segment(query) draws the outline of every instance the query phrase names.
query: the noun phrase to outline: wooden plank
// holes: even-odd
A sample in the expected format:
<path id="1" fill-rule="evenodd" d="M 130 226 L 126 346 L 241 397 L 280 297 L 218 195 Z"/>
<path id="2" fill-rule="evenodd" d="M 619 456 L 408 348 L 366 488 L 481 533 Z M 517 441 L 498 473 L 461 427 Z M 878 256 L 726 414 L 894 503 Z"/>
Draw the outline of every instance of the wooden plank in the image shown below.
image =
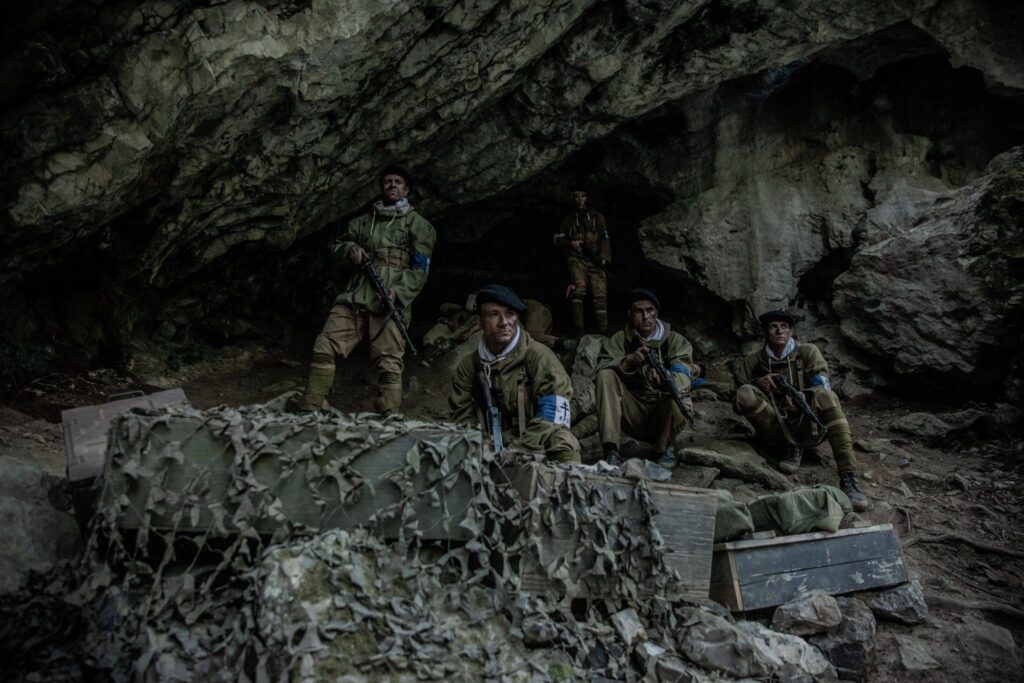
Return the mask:
<path id="1" fill-rule="evenodd" d="M 841 530 L 835 533 L 821 532 L 717 544 L 713 562 L 711 597 L 737 611 L 747 611 L 780 605 L 808 590 L 822 590 L 834 595 L 901 584 L 907 580 L 900 544 L 891 523 L 867 528 Z"/>
<path id="2" fill-rule="evenodd" d="M 832 537 L 799 540 L 788 544 L 739 549 L 734 551 L 742 583 L 752 583 L 764 576 L 796 571 L 835 564 L 843 564 L 856 560 L 866 560 L 879 559 L 899 555 L 900 550 L 898 542 L 893 534 L 883 530 L 867 531 L 863 533 Z"/>
<path id="3" fill-rule="evenodd" d="M 695 599 L 707 597 L 710 580 L 716 498 L 710 491 L 647 481 L 654 510 L 653 522 L 666 545 L 665 563 L 679 573 L 682 580 L 682 597 Z M 545 567 L 560 561 L 568 562 L 570 575 L 580 586 L 578 596 L 597 597 L 611 592 L 616 578 L 594 573 L 599 557 L 589 545 L 588 538 L 595 528 L 592 520 L 580 519 L 574 522 L 565 504 L 550 507 L 551 516 L 533 530 L 542 538 L 539 557 L 528 556 L 519 569 L 522 589 L 538 593 L 559 589 L 562 582 L 548 578 Z M 578 482 L 570 481 L 570 485 L 585 485 L 590 501 L 603 501 L 607 509 L 602 517 L 623 525 L 633 535 L 647 535 L 647 524 L 640 503 L 635 497 L 635 483 L 628 480 L 584 473 Z M 556 483 L 564 481 L 565 472 L 541 465 L 517 468 L 513 478 L 515 490 L 526 499 L 550 499 L 558 489 Z M 651 560 L 637 556 L 634 549 L 612 548 L 612 553 L 631 552 L 634 559 Z M 641 586 L 641 593 L 650 594 L 651 585 Z"/>
<path id="4" fill-rule="evenodd" d="M 759 581 L 747 583 L 741 587 L 743 610 L 753 610 L 781 605 L 802 594 L 814 590 L 821 590 L 833 595 L 898 585 L 908 581 L 901 556 L 873 559 L 818 567 L 804 570 L 763 576 Z"/>

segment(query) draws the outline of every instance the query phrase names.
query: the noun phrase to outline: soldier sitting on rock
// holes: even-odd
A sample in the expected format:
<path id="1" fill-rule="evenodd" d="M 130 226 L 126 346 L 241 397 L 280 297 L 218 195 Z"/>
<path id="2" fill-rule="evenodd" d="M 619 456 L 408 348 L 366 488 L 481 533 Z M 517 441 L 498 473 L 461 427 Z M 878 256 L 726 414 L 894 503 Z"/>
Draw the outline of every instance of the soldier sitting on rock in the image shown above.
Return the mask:
<path id="1" fill-rule="evenodd" d="M 792 474 L 798 470 L 804 448 L 816 445 L 827 436 L 834 455 L 840 478 L 840 487 L 848 496 L 855 510 L 862 511 L 869 508 L 869 502 L 858 482 L 851 430 L 836 393 L 831 390 L 827 364 L 818 348 L 812 344 L 799 342 L 794 338 L 796 319 L 786 311 L 774 310 L 759 316 L 766 343 L 762 349 L 739 360 L 735 366 L 736 392 L 733 409 L 751 423 L 759 438 L 780 450 L 782 456 L 778 466 L 783 473 Z M 822 433 L 811 419 L 780 390 L 780 377 L 801 392 L 826 431 Z"/>
<path id="2" fill-rule="evenodd" d="M 622 430 L 634 438 L 651 442 L 660 454 L 658 464 L 671 468 L 676 461 L 671 444 L 684 426 L 684 416 L 662 383 L 660 377 L 646 362 L 644 353 L 653 352 L 682 392 L 689 390 L 692 361 L 692 345 L 684 336 L 670 330 L 669 325 L 658 318 L 660 303 L 654 293 L 646 289 L 634 289 L 629 294 L 630 306 L 627 312 L 630 322 L 605 343 L 595 367 L 595 384 L 599 431 L 605 461 L 614 466 L 622 462 L 619 449 Z"/>
<path id="3" fill-rule="evenodd" d="M 486 382 L 493 403 L 500 411 L 500 429 L 502 440 L 530 451 L 546 453 L 552 459 L 563 462 L 580 462 L 579 443 L 569 430 L 572 387 L 566 371 L 550 349 L 534 340 L 518 321 L 526 311 L 526 305 L 509 287 L 488 284 L 476 293 L 476 307 L 483 333 L 476 350 L 462 358 L 455 370 L 448 402 L 452 420 L 465 425 L 488 424 L 481 382 Z"/>

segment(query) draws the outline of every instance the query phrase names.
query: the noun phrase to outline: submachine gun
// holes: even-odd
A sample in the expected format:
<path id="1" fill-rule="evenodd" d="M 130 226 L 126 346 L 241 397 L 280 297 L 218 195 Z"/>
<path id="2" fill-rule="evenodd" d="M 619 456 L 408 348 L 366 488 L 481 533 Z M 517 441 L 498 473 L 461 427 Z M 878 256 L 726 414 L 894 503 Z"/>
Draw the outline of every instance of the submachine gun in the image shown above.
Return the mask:
<path id="1" fill-rule="evenodd" d="M 687 420 L 692 429 L 696 430 L 695 417 L 694 412 L 684 403 L 684 398 L 671 374 L 664 366 L 655 350 L 648 346 L 642 344 L 641 349 L 646 362 L 660 378 L 662 387 L 666 389 L 675 403 Z"/>
<path id="2" fill-rule="evenodd" d="M 363 260 L 359 267 L 372 283 L 379 297 L 386 307 L 389 315 L 394 321 L 408 348 L 415 357 L 419 354 L 411 338 L 400 310 L 395 306 L 393 301 L 389 296 L 389 289 L 381 277 L 374 264 L 373 260 L 367 256 Z"/>
<path id="3" fill-rule="evenodd" d="M 503 449 L 503 441 L 501 427 L 501 418 L 500 411 L 493 399 L 489 380 L 483 370 L 478 371 L 478 381 L 484 405 L 484 417 L 486 424 L 486 429 L 492 439 L 495 452 L 500 453 Z"/>
<path id="4" fill-rule="evenodd" d="M 802 392 L 797 389 L 782 375 L 773 375 L 774 384 L 778 387 L 780 394 L 784 397 L 788 397 L 799 410 L 820 429 L 822 434 L 827 433 L 827 428 L 811 407 Z M 776 407 L 779 416 L 784 419 L 785 415 Z"/>

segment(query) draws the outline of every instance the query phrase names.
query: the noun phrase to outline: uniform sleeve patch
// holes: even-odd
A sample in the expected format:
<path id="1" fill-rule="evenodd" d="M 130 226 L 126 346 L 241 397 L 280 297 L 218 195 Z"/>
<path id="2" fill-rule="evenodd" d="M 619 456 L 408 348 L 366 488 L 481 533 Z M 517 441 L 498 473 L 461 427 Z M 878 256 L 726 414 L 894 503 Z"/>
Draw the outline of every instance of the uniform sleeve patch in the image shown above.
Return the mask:
<path id="1" fill-rule="evenodd" d="M 546 395 L 538 398 L 536 417 L 549 422 L 567 427 L 571 426 L 571 411 L 568 399 L 559 395 Z"/>
<path id="2" fill-rule="evenodd" d="M 669 367 L 669 371 L 676 373 L 680 373 L 690 377 L 691 373 L 689 369 L 684 365 L 679 363 L 675 363 Z"/>
<path id="3" fill-rule="evenodd" d="M 429 273 L 430 259 L 427 255 L 417 252 L 415 252 L 411 260 L 411 267 L 414 269 L 420 270 L 425 273 Z"/>
<path id="4" fill-rule="evenodd" d="M 822 374 L 816 374 L 811 380 L 809 384 L 810 387 L 822 387 L 828 390 L 831 390 L 831 386 L 828 377 Z"/>

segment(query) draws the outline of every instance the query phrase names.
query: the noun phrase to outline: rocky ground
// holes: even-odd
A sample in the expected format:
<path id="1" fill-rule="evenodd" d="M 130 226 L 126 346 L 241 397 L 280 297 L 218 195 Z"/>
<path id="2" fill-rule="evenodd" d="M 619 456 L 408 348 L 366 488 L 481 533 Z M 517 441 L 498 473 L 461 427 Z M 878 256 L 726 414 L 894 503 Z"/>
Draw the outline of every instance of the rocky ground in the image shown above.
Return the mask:
<path id="1" fill-rule="evenodd" d="M 899 530 L 910 575 L 921 583 L 928 608 L 927 622 L 912 626 L 879 619 L 869 680 L 1015 680 L 1021 678 L 1016 642 L 1024 633 L 1024 546 L 1021 542 L 1024 516 L 1019 489 L 1024 472 L 1024 445 L 1013 430 L 1019 428 L 1019 415 L 1007 406 L 904 402 L 890 397 L 870 396 L 847 402 L 847 413 L 857 439 L 863 483 L 874 509 L 844 522 L 892 523 Z M 81 545 L 70 515 L 59 410 L 103 401 L 106 395 L 131 386 L 129 379 L 101 370 L 85 376 L 41 377 L 6 399 L 0 409 L 0 529 L 5 548 L 18 548 L 0 561 L 0 590 L 10 590 L 21 581 L 25 568 L 45 569 L 57 559 L 73 557 Z M 196 408 L 262 402 L 302 385 L 304 368 L 294 356 L 255 349 L 231 349 L 222 358 L 195 365 L 179 375 L 149 378 L 149 389 L 180 383 Z M 407 414 L 424 419 L 439 419 L 445 414 L 445 371 L 409 361 Z M 345 411 L 367 410 L 373 374 L 359 356 L 342 365 L 330 402 Z M 708 430 L 720 433 L 737 428 L 726 404 L 708 394 L 698 403 L 698 412 Z M 799 483 L 836 482 L 825 446 L 819 458 L 808 458 L 796 479 Z M 757 484 L 719 477 L 711 486 L 732 489 L 737 498 L 750 498 L 764 492 Z M 720 369 L 711 365 L 711 380 Z"/>

